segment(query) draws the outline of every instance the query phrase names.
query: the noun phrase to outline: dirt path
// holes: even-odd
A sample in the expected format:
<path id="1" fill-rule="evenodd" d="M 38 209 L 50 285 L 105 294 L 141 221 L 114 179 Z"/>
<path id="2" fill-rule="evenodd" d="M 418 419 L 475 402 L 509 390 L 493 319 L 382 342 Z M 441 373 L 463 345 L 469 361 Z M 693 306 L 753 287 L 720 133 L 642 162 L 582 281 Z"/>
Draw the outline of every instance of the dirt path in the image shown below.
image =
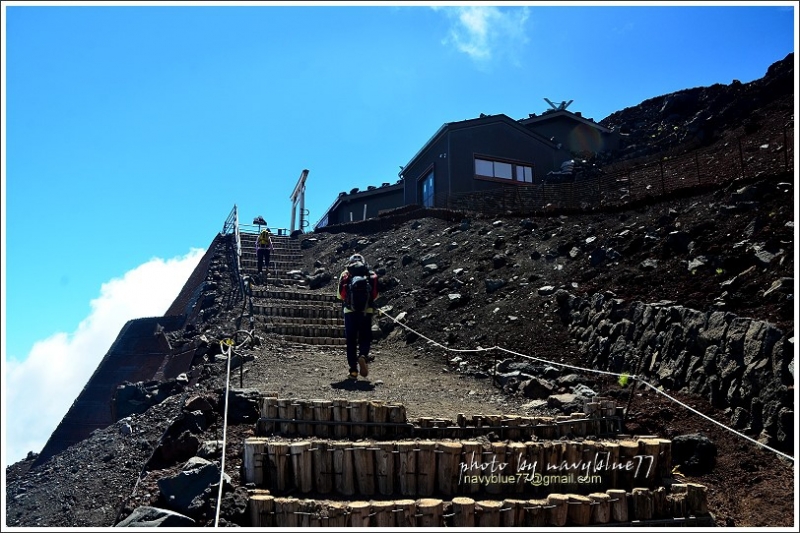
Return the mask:
<path id="1" fill-rule="evenodd" d="M 448 368 L 446 356 L 455 357 L 439 348 L 412 348 L 398 344 L 375 345 L 372 354 L 377 358 L 370 366 L 369 376 L 354 383 L 347 378 L 347 367 L 344 347 L 327 347 L 296 344 L 283 345 L 270 343 L 259 351 L 256 361 L 247 363 L 243 383 L 244 387 L 251 387 L 266 392 L 277 392 L 279 397 L 303 399 L 332 399 L 337 398 L 379 400 L 405 404 L 409 418 L 432 416 L 454 419 L 457 414 L 530 414 L 521 406 L 526 402 L 506 396 L 498 387 L 493 387 L 490 378 L 480 379 L 460 374 Z M 234 380 L 238 386 L 238 375 L 234 372 Z"/>

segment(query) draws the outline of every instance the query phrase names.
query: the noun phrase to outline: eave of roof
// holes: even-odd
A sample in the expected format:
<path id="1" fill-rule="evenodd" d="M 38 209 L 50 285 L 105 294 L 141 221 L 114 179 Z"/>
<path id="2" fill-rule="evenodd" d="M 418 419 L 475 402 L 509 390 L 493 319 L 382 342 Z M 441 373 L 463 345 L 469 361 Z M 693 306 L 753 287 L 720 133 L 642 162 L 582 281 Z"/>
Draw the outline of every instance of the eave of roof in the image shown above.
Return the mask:
<path id="1" fill-rule="evenodd" d="M 403 189 L 405 185 L 401 182 L 387 186 L 377 187 L 371 190 L 360 191 L 356 193 L 340 195 L 328 209 L 321 218 L 331 213 L 341 205 L 357 199 L 392 192 L 398 189 Z"/>
<path id="2" fill-rule="evenodd" d="M 595 122 L 566 110 L 558 110 L 538 116 L 520 120 L 519 123 L 525 125 L 538 123 L 562 117 L 568 118 L 595 128 L 604 133 L 611 133 L 613 131 Z"/>
<path id="3" fill-rule="evenodd" d="M 497 114 L 482 117 L 447 123 L 443 124 L 437 131 L 400 171 L 397 176 L 402 176 L 404 171 L 408 168 L 440 137 L 447 131 L 469 127 L 480 126 L 500 122 L 514 128 L 537 141 L 548 145 L 557 150 L 558 146 L 547 138 L 536 132 L 523 126 L 518 122 L 504 114 Z"/>

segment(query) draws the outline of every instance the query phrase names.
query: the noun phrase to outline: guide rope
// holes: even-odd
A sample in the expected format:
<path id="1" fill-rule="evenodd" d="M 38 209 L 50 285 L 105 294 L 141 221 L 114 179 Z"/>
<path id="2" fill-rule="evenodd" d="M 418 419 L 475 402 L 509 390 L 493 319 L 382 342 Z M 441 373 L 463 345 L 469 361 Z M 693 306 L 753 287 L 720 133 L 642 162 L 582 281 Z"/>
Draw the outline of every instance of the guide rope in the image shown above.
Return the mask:
<path id="1" fill-rule="evenodd" d="M 581 371 L 602 374 L 639 381 L 657 393 L 726 430 L 782 457 L 794 462 L 794 457 L 790 456 L 737 431 L 721 423 L 679 401 L 637 375 L 623 374 L 582 367 L 560 363 L 516 352 L 496 345 L 490 348 L 462 349 L 451 348 L 429 338 L 398 320 L 379 308 L 378 312 L 400 326 L 424 339 L 433 345 L 450 352 L 465 353 L 470 352 L 475 353 L 495 350 L 515 355 L 523 358 Z"/>

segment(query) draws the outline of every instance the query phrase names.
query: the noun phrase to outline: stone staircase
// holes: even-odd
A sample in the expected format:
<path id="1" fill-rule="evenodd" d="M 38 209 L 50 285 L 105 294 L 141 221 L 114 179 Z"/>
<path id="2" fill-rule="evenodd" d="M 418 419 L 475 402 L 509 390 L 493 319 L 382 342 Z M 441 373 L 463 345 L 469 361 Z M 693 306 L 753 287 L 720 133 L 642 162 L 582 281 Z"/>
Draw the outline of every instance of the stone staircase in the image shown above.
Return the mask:
<path id="1" fill-rule="evenodd" d="M 255 251 L 256 234 L 241 233 L 242 250 L 241 263 L 243 274 L 251 276 L 255 283 L 252 287 L 252 312 L 257 329 L 271 335 L 281 335 L 285 341 L 306 344 L 329 346 L 344 345 L 344 324 L 340 304 L 335 295 L 329 292 L 311 290 L 301 273 L 302 263 L 302 253 L 299 241 L 288 236 L 272 236 L 274 250 L 271 254 L 268 273 L 259 277 L 257 273 L 257 259 Z"/>

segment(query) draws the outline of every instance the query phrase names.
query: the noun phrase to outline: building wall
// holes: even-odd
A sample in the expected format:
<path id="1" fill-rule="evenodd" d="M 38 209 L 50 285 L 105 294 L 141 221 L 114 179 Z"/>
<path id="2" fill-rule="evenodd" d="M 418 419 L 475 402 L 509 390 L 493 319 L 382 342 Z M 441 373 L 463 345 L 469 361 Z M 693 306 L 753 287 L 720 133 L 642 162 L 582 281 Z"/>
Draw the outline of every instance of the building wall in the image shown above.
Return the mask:
<path id="1" fill-rule="evenodd" d="M 405 190 L 404 205 L 421 203 L 419 196 L 419 181 L 427 175 L 428 170 L 432 167 L 434 171 L 434 191 L 437 196 L 443 191 L 447 191 L 447 184 L 449 177 L 449 162 L 450 156 L 447 152 L 448 133 L 446 133 L 437 140 L 411 165 L 403 170 L 402 174 L 404 178 Z"/>
<path id="2" fill-rule="evenodd" d="M 404 191 L 402 186 L 398 186 L 384 192 L 376 193 L 379 189 L 372 191 L 368 191 L 370 194 L 358 193 L 342 197 L 340 205 L 328 214 L 328 225 L 349 222 L 351 213 L 353 221 L 357 221 L 364 220 L 364 205 L 366 205 L 366 218 L 372 218 L 377 216 L 379 211 L 399 207 L 404 205 Z"/>
<path id="3" fill-rule="evenodd" d="M 475 178 L 474 158 L 478 156 L 533 166 L 533 183 L 540 183 L 546 174 L 560 165 L 562 159 L 566 154 L 559 156 L 553 148 L 506 124 L 495 123 L 451 131 L 451 149 L 450 170 L 452 179 L 449 193 L 471 192 L 495 189 L 500 186 L 513 185 L 508 182 L 495 182 Z"/>
<path id="4" fill-rule="evenodd" d="M 547 172 L 558 169 L 563 161 L 571 157 L 566 150 L 555 150 L 545 142 L 541 142 L 505 123 L 485 123 L 472 126 L 451 128 L 402 173 L 405 179 L 405 204 L 420 204 L 419 182 L 433 167 L 434 173 L 434 192 L 437 199 L 442 199 L 451 194 L 489 190 L 513 185 L 504 181 L 492 181 L 475 178 L 474 160 L 476 156 L 528 165 L 533 168 L 533 183 L 541 183 Z M 440 207 L 438 200 L 435 207 Z"/>

